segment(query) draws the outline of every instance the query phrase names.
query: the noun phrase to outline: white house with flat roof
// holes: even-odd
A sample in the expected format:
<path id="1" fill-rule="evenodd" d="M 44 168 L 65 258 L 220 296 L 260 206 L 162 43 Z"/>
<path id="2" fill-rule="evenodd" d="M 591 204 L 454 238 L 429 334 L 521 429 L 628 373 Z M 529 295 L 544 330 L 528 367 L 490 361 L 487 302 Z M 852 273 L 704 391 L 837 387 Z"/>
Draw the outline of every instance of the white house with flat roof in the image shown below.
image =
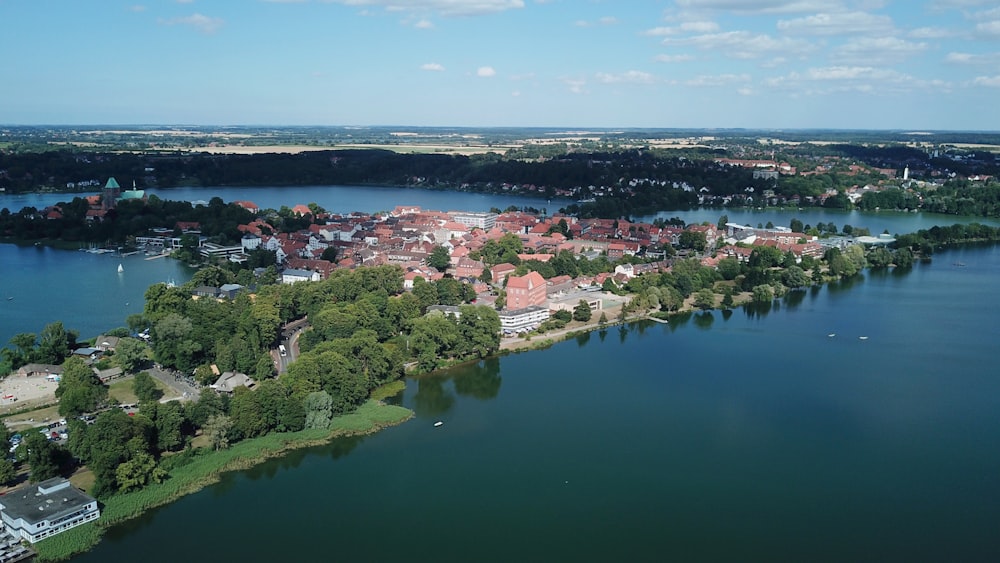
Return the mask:
<path id="1" fill-rule="evenodd" d="M 101 515 L 96 500 L 72 486 L 68 480 L 57 477 L 39 483 L 14 489 L 0 497 L 0 519 L 7 532 L 13 536 L 33 543 L 84 523 L 95 520 Z"/>

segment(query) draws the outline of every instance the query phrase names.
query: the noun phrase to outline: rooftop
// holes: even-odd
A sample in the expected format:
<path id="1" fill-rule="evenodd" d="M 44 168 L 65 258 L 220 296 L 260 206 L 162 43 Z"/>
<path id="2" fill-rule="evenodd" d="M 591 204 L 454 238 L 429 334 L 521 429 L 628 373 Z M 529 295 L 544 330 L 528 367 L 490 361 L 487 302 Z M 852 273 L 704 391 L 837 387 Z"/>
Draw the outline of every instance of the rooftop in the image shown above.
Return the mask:
<path id="1" fill-rule="evenodd" d="M 15 489 L 0 497 L 0 505 L 8 516 L 13 519 L 22 519 L 27 523 L 33 524 L 47 520 L 51 521 L 74 512 L 94 501 L 94 499 L 73 487 L 68 480 L 57 477 L 39 483 Z"/>

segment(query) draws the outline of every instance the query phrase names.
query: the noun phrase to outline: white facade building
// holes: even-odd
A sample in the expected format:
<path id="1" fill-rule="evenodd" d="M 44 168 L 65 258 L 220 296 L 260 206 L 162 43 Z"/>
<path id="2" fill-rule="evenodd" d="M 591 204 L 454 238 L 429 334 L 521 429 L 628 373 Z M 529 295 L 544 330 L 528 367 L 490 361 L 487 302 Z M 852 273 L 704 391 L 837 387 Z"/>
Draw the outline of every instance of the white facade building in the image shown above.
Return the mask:
<path id="1" fill-rule="evenodd" d="M 101 514 L 96 500 L 73 487 L 68 480 L 56 477 L 39 483 L 15 489 L 0 497 L 0 518 L 6 531 L 13 536 L 33 543 L 89 521 L 96 520 Z"/>

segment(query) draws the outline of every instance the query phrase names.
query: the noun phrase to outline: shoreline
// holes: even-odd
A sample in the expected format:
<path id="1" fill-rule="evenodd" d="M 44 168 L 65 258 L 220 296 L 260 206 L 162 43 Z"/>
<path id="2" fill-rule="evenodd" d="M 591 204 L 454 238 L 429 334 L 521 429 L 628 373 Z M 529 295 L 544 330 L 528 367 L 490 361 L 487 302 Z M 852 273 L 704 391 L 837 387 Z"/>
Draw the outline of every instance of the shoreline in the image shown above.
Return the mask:
<path id="1" fill-rule="evenodd" d="M 106 531 L 116 525 L 140 517 L 152 509 L 164 506 L 219 482 L 224 474 L 246 470 L 296 450 L 326 445 L 339 438 L 371 435 L 385 429 L 403 424 L 415 416 L 413 410 L 369 399 L 354 412 L 334 419 L 334 428 L 323 430 L 313 429 L 290 433 L 275 433 L 238 443 L 225 450 L 212 451 L 194 456 L 190 462 L 174 469 L 175 473 L 162 483 L 148 486 L 138 491 L 113 496 L 100 503 L 102 507 L 101 517 L 96 521 L 73 528 L 33 545 L 39 562 L 63 561 L 93 548 L 98 544 Z"/>

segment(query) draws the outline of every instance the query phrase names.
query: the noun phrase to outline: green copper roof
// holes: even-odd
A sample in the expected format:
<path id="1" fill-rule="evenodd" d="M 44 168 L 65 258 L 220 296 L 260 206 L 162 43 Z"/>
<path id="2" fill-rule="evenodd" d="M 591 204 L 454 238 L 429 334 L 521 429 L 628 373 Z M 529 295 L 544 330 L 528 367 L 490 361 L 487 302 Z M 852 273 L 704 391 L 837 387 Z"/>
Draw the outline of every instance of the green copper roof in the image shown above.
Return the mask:
<path id="1" fill-rule="evenodd" d="M 105 186 L 105 189 L 120 189 L 119 185 L 114 177 L 110 177 Z"/>
<path id="2" fill-rule="evenodd" d="M 144 190 L 126 190 L 121 193 L 121 199 L 142 199 L 144 196 Z"/>

